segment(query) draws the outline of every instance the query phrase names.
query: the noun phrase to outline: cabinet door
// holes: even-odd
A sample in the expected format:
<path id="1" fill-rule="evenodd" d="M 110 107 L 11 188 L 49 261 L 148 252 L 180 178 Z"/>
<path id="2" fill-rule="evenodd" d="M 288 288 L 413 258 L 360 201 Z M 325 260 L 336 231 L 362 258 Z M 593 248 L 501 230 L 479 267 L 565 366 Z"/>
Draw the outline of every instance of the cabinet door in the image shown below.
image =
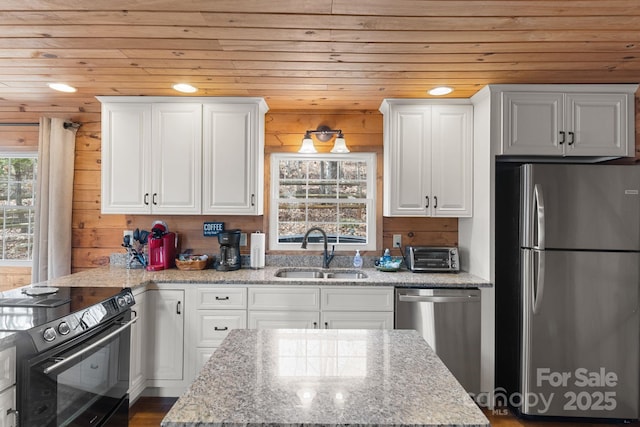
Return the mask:
<path id="1" fill-rule="evenodd" d="M 502 102 L 503 128 L 501 154 L 508 155 L 563 155 L 563 149 L 562 140 L 566 141 L 567 135 L 559 132 L 564 131 L 563 114 L 563 93 L 550 93 L 504 92 Z"/>
<path id="2" fill-rule="evenodd" d="M 8 347 L 0 352 L 0 390 L 10 386 L 16 383 L 16 347 Z"/>
<path id="3" fill-rule="evenodd" d="M 566 117 L 567 139 L 566 154 L 573 156 L 625 156 L 629 154 L 627 127 L 627 112 L 628 94 L 621 94 L 583 93 L 585 94 L 566 94 Z"/>
<path id="4" fill-rule="evenodd" d="M 150 213 L 151 179 L 150 162 L 151 148 L 151 128 L 152 108 L 150 103 L 102 103 L 102 133 L 101 184 L 102 213 L 109 213 L 146 214 Z"/>
<path id="5" fill-rule="evenodd" d="M 388 183 L 384 196 L 385 216 L 423 216 L 428 213 L 428 208 L 431 204 L 430 196 L 431 134 L 431 106 L 413 105 L 394 106 L 391 110 L 389 140 L 386 148 L 384 161 L 389 163 L 385 169 L 389 173 L 384 176 Z"/>
<path id="6" fill-rule="evenodd" d="M 319 312 L 305 311 L 249 311 L 248 318 L 248 329 L 279 329 L 283 328 L 304 329 L 317 329 L 319 326 Z"/>
<path id="7" fill-rule="evenodd" d="M 164 289 L 160 290 L 147 290 L 147 302 L 149 310 L 149 341 L 147 357 L 148 361 L 148 375 L 150 380 L 181 380 L 183 376 L 184 336 L 184 290 L 169 290 Z"/>
<path id="8" fill-rule="evenodd" d="M 469 105 L 458 105 L 444 106 L 438 105 L 432 107 L 432 151 L 431 174 L 431 193 L 432 197 L 431 212 L 432 216 L 449 217 L 470 217 L 472 213 L 473 157 L 473 148 L 472 144 L 473 132 L 473 107 Z"/>
<path id="9" fill-rule="evenodd" d="M 331 329 L 393 329 L 394 325 L 394 316 L 393 312 L 367 312 L 323 311 L 321 321 L 322 328 Z"/>
<path id="10" fill-rule="evenodd" d="M 258 123 L 258 107 L 254 104 L 204 104 L 204 169 L 203 214 L 233 214 L 256 215 L 262 214 L 262 184 L 262 170 L 263 148 Z"/>
<path id="11" fill-rule="evenodd" d="M 202 104 L 190 103 L 158 103 L 153 105 L 153 138 L 151 159 L 152 165 L 152 183 L 153 191 L 151 195 L 152 213 L 177 214 L 201 214 L 202 160 Z"/>
<path id="12" fill-rule="evenodd" d="M 131 308 L 135 313 L 137 320 L 131 327 L 131 342 L 130 365 L 130 386 L 129 391 L 131 405 L 142 392 L 146 385 L 147 374 L 145 369 L 147 363 L 145 338 L 148 334 L 145 318 L 146 312 L 146 293 L 141 293 L 134 296 L 135 300 L 135 305 Z"/>
<path id="13" fill-rule="evenodd" d="M 17 426 L 16 398 L 16 387 L 12 385 L 12 387 L 0 393 L 0 427 L 13 427 Z"/>

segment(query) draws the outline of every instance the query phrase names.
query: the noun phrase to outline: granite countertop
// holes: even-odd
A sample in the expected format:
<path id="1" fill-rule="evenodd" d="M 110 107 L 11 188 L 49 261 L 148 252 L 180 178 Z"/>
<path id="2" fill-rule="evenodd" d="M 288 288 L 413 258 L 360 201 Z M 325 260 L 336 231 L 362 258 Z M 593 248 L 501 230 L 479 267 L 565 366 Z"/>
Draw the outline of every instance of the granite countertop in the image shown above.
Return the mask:
<path id="1" fill-rule="evenodd" d="M 492 287 L 492 283 L 466 272 L 454 273 L 415 273 L 405 270 L 394 272 L 381 272 L 374 268 L 364 268 L 360 270 L 368 276 L 364 279 L 305 279 L 279 278 L 274 275 L 279 269 L 297 269 L 293 267 L 274 267 L 270 266 L 260 269 L 243 268 L 239 270 L 226 272 L 210 269 L 190 271 L 171 269 L 152 272 L 141 269 L 129 269 L 119 266 L 107 266 L 92 269 L 36 284 L 33 286 L 72 287 L 81 286 L 128 287 L 133 288 L 151 283 L 191 283 L 221 285 L 276 285 L 281 286 L 298 285 L 381 286 L 410 287 L 420 288 L 427 287 L 443 288 L 448 287 L 465 288 Z M 352 269 L 335 269 L 330 270 L 354 270 Z"/>
<path id="2" fill-rule="evenodd" d="M 211 426 L 220 427 L 299 426 L 303 427 L 330 426 L 490 426 L 482 412 L 418 333 L 410 330 L 232 330 L 186 392 L 174 405 L 161 423 L 162 427 Z"/>

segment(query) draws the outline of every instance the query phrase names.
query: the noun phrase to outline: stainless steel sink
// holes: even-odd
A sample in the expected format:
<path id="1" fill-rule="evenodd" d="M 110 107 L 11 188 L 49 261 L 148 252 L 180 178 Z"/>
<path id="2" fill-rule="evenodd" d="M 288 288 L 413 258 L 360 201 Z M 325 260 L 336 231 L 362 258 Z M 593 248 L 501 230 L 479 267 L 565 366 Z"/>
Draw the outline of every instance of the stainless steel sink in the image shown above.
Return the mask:
<path id="1" fill-rule="evenodd" d="M 361 272 L 330 272 L 325 274 L 325 278 L 328 279 L 363 279 L 368 277 L 365 273 Z"/>
<path id="2" fill-rule="evenodd" d="M 284 278 L 297 278 L 302 279 L 306 278 L 311 279 L 320 279 L 324 278 L 324 273 L 320 271 L 295 270 L 294 270 L 280 270 L 275 273 L 275 277 Z"/>
<path id="3" fill-rule="evenodd" d="M 316 270 L 291 270 L 285 269 L 283 270 L 279 270 L 275 273 L 275 277 L 282 278 L 311 279 L 334 279 L 338 280 L 342 279 L 345 280 L 364 279 L 368 277 L 366 274 L 360 271 L 344 271 L 328 270 L 324 271 Z"/>

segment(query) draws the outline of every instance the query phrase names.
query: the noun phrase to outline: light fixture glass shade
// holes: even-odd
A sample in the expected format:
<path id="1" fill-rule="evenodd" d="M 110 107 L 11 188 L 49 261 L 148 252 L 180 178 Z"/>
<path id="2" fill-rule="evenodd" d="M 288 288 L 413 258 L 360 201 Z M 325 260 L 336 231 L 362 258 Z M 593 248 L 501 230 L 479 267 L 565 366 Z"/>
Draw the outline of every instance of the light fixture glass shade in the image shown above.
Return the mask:
<path id="1" fill-rule="evenodd" d="M 331 153 L 349 153 L 350 151 L 346 145 L 346 142 L 344 138 L 339 136 L 337 137 L 336 137 L 334 145 L 332 149 L 331 148 Z"/>
<path id="2" fill-rule="evenodd" d="M 437 87 L 432 89 L 428 91 L 429 94 L 435 96 L 439 96 L 446 95 L 452 92 L 453 90 L 452 88 L 444 86 L 440 86 L 442 87 Z"/>
<path id="3" fill-rule="evenodd" d="M 180 92 L 187 93 L 195 93 L 197 90 L 197 88 L 191 85 L 184 83 L 178 83 L 173 85 L 173 89 Z"/>
<path id="4" fill-rule="evenodd" d="M 76 88 L 66 84 L 62 83 L 48 83 L 48 86 L 52 89 L 63 92 L 72 93 L 77 91 L 77 89 Z"/>
<path id="5" fill-rule="evenodd" d="M 301 153 L 317 153 L 317 151 L 315 147 L 311 138 L 312 137 L 306 137 L 302 139 L 302 144 L 298 152 Z"/>

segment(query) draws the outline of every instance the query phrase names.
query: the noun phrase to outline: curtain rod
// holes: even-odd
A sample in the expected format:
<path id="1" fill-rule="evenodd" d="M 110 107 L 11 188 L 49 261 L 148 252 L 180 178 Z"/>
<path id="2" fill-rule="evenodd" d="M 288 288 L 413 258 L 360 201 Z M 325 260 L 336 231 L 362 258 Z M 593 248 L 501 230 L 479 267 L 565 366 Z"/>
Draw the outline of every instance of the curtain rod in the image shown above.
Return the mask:
<path id="1" fill-rule="evenodd" d="M 0 123 L 0 126 L 39 126 L 39 123 L 33 122 L 11 122 L 7 123 Z M 75 122 L 65 122 L 63 126 L 65 130 L 66 129 L 72 128 L 74 129 L 78 129 L 81 125 L 81 123 Z"/>

